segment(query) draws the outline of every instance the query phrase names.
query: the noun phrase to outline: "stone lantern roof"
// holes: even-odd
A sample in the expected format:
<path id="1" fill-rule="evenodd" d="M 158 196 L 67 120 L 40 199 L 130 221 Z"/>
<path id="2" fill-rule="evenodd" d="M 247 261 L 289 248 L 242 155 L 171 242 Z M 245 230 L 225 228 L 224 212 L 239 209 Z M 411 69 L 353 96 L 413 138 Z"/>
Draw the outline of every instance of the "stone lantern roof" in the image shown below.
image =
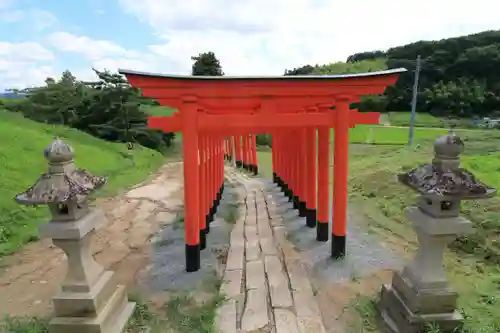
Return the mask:
<path id="1" fill-rule="evenodd" d="M 460 167 L 460 155 L 464 150 L 464 143 L 454 131 L 450 129 L 449 133 L 436 139 L 434 146 L 434 157 L 431 164 L 425 164 L 405 173 L 398 175 L 399 181 L 425 196 L 431 197 L 438 196 L 443 196 L 456 199 L 477 199 L 491 197 L 496 194 L 496 190 L 484 184 L 475 178 L 472 173 Z"/>
<path id="2" fill-rule="evenodd" d="M 107 182 L 107 178 L 95 176 L 86 170 L 76 168 L 74 163 L 73 156 L 74 156 L 72 147 L 56 137 L 53 142 L 44 149 L 43 153 L 49 164 L 48 172 L 42 174 L 35 183 L 29 189 L 14 198 L 19 204 L 36 205 L 62 203 L 72 200 L 79 202 L 83 202 L 90 193 L 101 187 Z"/>

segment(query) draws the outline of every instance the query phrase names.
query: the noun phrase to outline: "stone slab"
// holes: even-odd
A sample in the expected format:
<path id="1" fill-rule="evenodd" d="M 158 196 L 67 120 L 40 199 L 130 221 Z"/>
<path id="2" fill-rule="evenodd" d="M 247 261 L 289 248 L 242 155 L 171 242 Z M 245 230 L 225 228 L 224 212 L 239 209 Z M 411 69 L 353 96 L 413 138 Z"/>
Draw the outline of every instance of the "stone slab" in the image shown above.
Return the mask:
<path id="1" fill-rule="evenodd" d="M 268 312 L 267 293 L 264 287 L 260 289 L 248 290 L 247 295 L 246 305 L 243 314 L 242 318 L 241 325 L 242 332 L 253 332 L 257 330 L 261 329 L 270 324 Z"/>
<path id="2" fill-rule="evenodd" d="M 217 310 L 215 322 L 215 325 L 218 330 L 218 333 L 237 333 L 237 319 L 236 300 L 230 300 L 223 303 Z"/>
<path id="3" fill-rule="evenodd" d="M 303 291 L 293 291 L 293 296 L 294 304 L 298 318 L 320 318 L 321 316 L 319 309 L 313 295 Z"/>
<path id="4" fill-rule="evenodd" d="M 242 247 L 237 247 L 233 248 L 232 246 L 229 251 L 226 266 L 226 270 L 243 270 L 244 268 L 244 248 Z"/>
<path id="5" fill-rule="evenodd" d="M 246 267 L 246 287 L 248 290 L 253 289 L 260 289 L 265 288 L 265 282 L 264 265 L 261 259 L 255 261 L 247 262 Z"/>
<path id="6" fill-rule="evenodd" d="M 299 333 L 297 322 L 297 318 L 293 312 L 287 309 L 275 309 L 274 312 L 275 321 L 276 329 L 276 333 Z M 314 330 L 309 333 L 316 333 Z"/>
<path id="7" fill-rule="evenodd" d="M 242 288 L 243 270 L 226 270 L 221 287 L 221 293 L 229 298 L 233 298 L 239 296 L 242 292 L 241 288 Z"/>

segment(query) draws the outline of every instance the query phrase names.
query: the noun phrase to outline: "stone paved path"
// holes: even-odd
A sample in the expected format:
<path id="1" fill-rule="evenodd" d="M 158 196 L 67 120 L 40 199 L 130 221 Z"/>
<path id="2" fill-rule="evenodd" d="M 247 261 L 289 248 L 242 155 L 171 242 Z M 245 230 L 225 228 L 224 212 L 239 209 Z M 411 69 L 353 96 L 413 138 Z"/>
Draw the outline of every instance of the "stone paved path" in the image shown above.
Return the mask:
<path id="1" fill-rule="evenodd" d="M 236 177 L 245 186 L 244 203 L 240 208 L 240 217 L 231 233 L 230 246 L 221 291 L 226 297 L 226 301 L 218 310 L 216 324 L 220 333 L 247 332 L 304 333 L 321 333 L 325 331 L 319 309 L 314 298 L 312 287 L 298 255 L 288 243 L 282 217 L 288 208 L 283 196 L 274 191 L 272 186 L 259 179 L 253 179 L 233 173 L 231 177 Z"/>

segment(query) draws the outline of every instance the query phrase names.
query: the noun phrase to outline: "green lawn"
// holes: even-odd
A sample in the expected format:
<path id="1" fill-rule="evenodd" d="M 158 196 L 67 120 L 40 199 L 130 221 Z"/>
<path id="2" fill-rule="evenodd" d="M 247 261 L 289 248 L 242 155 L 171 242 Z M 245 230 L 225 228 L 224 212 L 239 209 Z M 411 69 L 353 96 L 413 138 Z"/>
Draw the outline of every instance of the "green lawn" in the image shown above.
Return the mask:
<path id="1" fill-rule="evenodd" d="M 400 145 L 408 143 L 409 128 L 390 127 L 367 125 L 359 125 L 350 129 L 350 143 L 357 143 L 383 144 L 394 145 Z M 417 128 L 414 132 L 414 139 L 418 140 L 436 137 L 447 132 L 447 130 L 442 128 Z M 333 135 L 333 129 L 332 131 L 332 137 Z"/>
<path id="2" fill-rule="evenodd" d="M 26 119 L 18 114 L 0 110 L 0 179 L 0 188 L 2 192 L 0 199 L 0 255 L 11 253 L 29 241 L 36 238 L 37 226 L 48 221 L 48 213 L 46 207 L 27 207 L 18 205 L 13 199 L 15 195 L 25 190 L 34 183 L 41 173 L 46 171 L 48 165 L 42 154 L 43 149 L 51 142 L 54 136 L 58 136 L 73 146 L 77 167 L 86 168 L 98 175 L 104 175 L 109 177 L 108 184 L 96 195 L 112 195 L 125 188 L 141 181 L 165 162 L 165 157 L 155 151 L 139 147 L 133 151 L 136 166 L 132 167 L 131 160 L 125 144 L 111 143 L 100 140 L 77 130 L 61 126 L 52 126 L 34 122 Z"/>
<path id="3" fill-rule="evenodd" d="M 470 128 L 472 127 L 470 119 L 456 120 L 450 120 L 447 118 L 443 118 L 435 117 L 427 113 L 416 113 L 415 118 L 415 123 L 414 123 L 416 127 L 432 127 L 439 128 L 448 127 L 453 124 L 458 128 Z M 411 114 L 410 112 L 389 112 L 389 119 L 390 125 L 395 126 L 409 126 L 410 122 Z"/>
<path id="4" fill-rule="evenodd" d="M 413 147 L 403 146 L 350 145 L 350 165 L 349 188 L 351 202 L 370 219 L 369 230 L 383 238 L 391 234 L 414 251 L 416 245 L 414 233 L 403 213 L 404 208 L 415 203 L 416 197 L 414 193 L 397 182 L 396 177 L 397 173 L 431 161 L 433 140 L 441 131 L 428 132 L 417 128 L 416 137 L 421 138 L 419 144 Z M 500 288 L 500 244 L 500 198 L 497 197 L 485 200 L 464 202 L 462 213 L 474 223 L 475 231 L 473 235 L 462 237 L 453 243 L 446 259 L 447 270 L 453 287 L 460 293 L 459 308 L 465 315 L 466 327 L 475 332 L 493 333 L 500 331 Z M 500 153 L 497 146 L 500 141 L 500 131 L 466 131 L 459 133 L 467 146 L 463 157 L 463 166 L 476 174 L 478 178 L 491 185 L 500 188 L 500 178 L 498 174 L 500 167 Z M 402 134 L 389 128 L 376 128 L 377 141 L 388 141 L 400 138 Z M 271 154 L 267 152 L 259 152 L 259 168 L 265 176 L 271 177 Z M 365 332 L 378 332 L 370 329 Z"/>
<path id="5" fill-rule="evenodd" d="M 177 110 L 169 107 L 161 106 L 142 106 L 142 109 L 148 114 L 152 116 L 169 116 L 176 112 Z"/>

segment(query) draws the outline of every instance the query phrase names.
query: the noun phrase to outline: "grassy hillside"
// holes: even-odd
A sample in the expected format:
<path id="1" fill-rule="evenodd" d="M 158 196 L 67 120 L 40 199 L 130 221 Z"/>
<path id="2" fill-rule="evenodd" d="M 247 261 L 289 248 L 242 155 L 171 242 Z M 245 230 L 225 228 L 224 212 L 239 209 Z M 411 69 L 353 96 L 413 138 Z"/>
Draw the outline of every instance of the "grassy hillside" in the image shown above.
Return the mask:
<path id="1" fill-rule="evenodd" d="M 401 245 L 397 250 L 406 247 L 415 251 L 416 242 L 414 233 L 403 213 L 404 208 L 415 203 L 416 197 L 414 193 L 397 182 L 396 175 L 400 172 L 431 161 L 433 139 L 442 133 L 435 129 L 432 137 L 430 130 L 416 129 L 417 137 L 421 138 L 420 145 L 413 148 L 402 146 L 351 145 L 350 154 L 350 170 L 349 189 L 351 202 L 370 219 L 369 228 L 383 239 L 394 239 Z M 499 331 L 500 325 L 500 291 L 498 287 L 500 279 L 500 249 L 499 243 L 500 215 L 500 197 L 495 197 L 487 200 L 463 202 L 462 213 L 473 222 L 475 229 L 474 234 L 462 237 L 452 245 L 446 259 L 447 271 L 453 287 L 460 293 L 459 308 L 465 315 L 467 328 L 474 332 L 494 333 Z M 470 131 L 459 132 L 466 145 L 466 151 L 463 155 L 462 165 L 476 174 L 478 178 L 495 187 L 500 189 L 500 179 L 497 174 L 500 160 L 497 144 L 500 139 L 500 131 Z M 259 168 L 270 177 L 271 170 L 271 157 L 269 152 L 260 152 L 259 157 Z M 375 132 L 377 141 L 388 141 L 388 136 L 396 137 L 394 129 L 379 128 Z M 363 313 L 368 326 L 373 327 L 374 321 L 370 322 L 369 314 Z M 366 332 L 378 332 L 367 327 Z"/>
<path id="2" fill-rule="evenodd" d="M 18 114 L 0 110 L 0 186 L 2 193 L 0 197 L 0 255 L 4 255 L 12 252 L 27 242 L 35 238 L 37 233 L 36 229 L 39 224 L 47 222 L 48 218 L 46 207 L 31 208 L 18 205 L 13 199 L 15 195 L 25 190 L 36 181 L 40 174 L 47 170 L 47 164 L 42 154 L 43 149 L 50 143 L 54 136 L 58 136 L 73 146 L 77 167 L 85 168 L 98 175 L 104 175 L 109 177 L 109 183 L 96 195 L 111 195 L 122 189 L 137 183 L 156 170 L 165 161 L 165 157 L 158 152 L 137 146 L 133 152 L 136 167 L 132 167 L 130 155 L 124 144 L 106 142 L 76 130 L 61 126 L 46 125 L 28 120 Z"/>

